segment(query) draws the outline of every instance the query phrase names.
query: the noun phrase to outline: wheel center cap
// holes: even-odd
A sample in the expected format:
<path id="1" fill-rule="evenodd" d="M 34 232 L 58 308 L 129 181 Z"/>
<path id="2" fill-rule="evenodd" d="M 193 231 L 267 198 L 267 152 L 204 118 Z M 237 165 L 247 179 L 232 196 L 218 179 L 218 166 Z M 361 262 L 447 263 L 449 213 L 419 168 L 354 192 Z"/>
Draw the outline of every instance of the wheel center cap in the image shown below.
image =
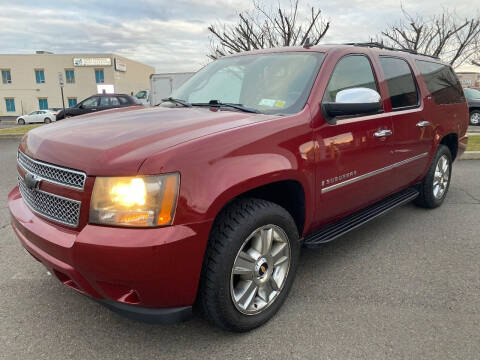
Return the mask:
<path id="1" fill-rule="evenodd" d="M 267 277 L 269 266 L 267 260 L 264 258 L 260 258 L 257 262 L 255 268 L 256 273 L 258 278 L 264 278 L 266 275 Z"/>

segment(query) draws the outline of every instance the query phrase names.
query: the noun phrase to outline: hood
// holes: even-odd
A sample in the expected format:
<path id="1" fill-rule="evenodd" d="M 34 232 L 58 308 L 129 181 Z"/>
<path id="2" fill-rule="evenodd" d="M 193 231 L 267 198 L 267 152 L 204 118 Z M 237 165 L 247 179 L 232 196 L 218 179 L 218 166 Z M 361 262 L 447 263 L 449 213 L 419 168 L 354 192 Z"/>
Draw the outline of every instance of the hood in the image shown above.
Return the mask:
<path id="1" fill-rule="evenodd" d="M 207 108 L 175 108 L 157 107 L 153 108 L 131 107 L 132 108 L 110 110 L 60 121 L 31 130 L 23 139 L 20 146 L 23 151 L 33 158 L 54 164 L 84 171 L 89 175 L 103 175 L 107 176 L 132 175 L 136 174 L 140 166 L 148 157 L 170 147 L 204 136 L 276 117 L 277 116 L 229 111 L 218 111 Z"/>

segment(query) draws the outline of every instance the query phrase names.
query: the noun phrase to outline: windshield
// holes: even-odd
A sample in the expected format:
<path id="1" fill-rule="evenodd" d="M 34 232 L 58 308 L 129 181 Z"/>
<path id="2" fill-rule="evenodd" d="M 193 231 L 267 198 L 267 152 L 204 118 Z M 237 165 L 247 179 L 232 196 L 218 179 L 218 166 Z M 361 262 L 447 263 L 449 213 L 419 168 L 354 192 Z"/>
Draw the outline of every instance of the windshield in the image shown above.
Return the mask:
<path id="1" fill-rule="evenodd" d="M 290 53 L 280 53 L 250 55 L 222 58 L 210 64 L 198 72 L 179 88 L 172 93 L 171 97 L 194 104 L 204 104 L 216 99 L 220 103 L 240 104 L 246 107 L 268 114 L 290 114 L 299 112 L 305 105 L 325 54 L 310 52 L 292 52 Z M 175 106 L 170 103 L 163 106 Z"/>
<path id="2" fill-rule="evenodd" d="M 480 101 L 480 92 L 479 90 L 471 89 L 464 89 L 465 94 L 468 100 L 469 99 L 479 99 Z"/>

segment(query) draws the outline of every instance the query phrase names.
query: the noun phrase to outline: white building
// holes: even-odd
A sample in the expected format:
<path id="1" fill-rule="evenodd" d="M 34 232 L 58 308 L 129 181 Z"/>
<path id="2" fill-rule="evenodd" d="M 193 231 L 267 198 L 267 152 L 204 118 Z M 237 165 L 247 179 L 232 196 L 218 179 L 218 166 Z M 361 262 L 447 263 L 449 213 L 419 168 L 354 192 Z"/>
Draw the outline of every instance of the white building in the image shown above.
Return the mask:
<path id="1" fill-rule="evenodd" d="M 93 94 L 104 91 L 130 94 L 150 87 L 149 82 L 150 75 L 154 73 L 154 68 L 150 66 L 113 54 L 54 54 L 46 52 L 38 52 L 34 54 L 0 54 L 0 117 L 11 116 L 17 116 L 37 110 L 48 108 L 62 108 L 62 100 L 59 80 L 60 76 L 64 83 L 64 95 L 65 107 L 72 106 Z"/>

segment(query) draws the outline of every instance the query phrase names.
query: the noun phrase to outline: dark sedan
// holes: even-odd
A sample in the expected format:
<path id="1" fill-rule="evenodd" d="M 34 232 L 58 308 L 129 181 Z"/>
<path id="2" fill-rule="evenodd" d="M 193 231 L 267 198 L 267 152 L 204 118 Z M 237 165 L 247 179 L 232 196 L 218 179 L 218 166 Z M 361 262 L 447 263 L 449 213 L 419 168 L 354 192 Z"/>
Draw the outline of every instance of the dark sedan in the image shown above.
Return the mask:
<path id="1" fill-rule="evenodd" d="M 470 115 L 470 125 L 480 125 L 480 90 L 475 89 L 471 88 L 466 88 L 464 90 L 468 103 Z"/>
<path id="2" fill-rule="evenodd" d="M 74 106 L 69 108 L 65 108 L 65 114 L 63 110 L 59 111 L 56 118 L 58 120 L 79 115 L 115 108 L 127 107 L 129 106 L 140 105 L 137 99 L 132 96 L 127 95 L 123 94 L 98 94 L 90 97 L 86 99 Z"/>

